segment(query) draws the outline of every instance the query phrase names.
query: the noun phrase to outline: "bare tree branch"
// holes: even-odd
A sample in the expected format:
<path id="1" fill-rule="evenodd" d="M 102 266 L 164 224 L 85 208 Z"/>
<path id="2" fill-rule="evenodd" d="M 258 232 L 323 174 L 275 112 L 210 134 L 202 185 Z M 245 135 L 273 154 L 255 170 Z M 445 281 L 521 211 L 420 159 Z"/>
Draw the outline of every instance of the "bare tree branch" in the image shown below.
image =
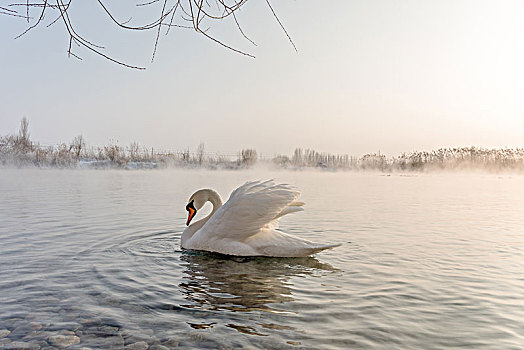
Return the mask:
<path id="1" fill-rule="evenodd" d="M 7 15 L 15 17 L 18 17 L 26 19 L 27 17 L 25 15 L 21 15 L 15 12 L 10 11 L 6 11 L 0 10 L 0 14 Z"/>
<path id="2" fill-rule="evenodd" d="M 235 22 L 240 32 L 243 36 L 244 38 L 250 42 L 255 46 L 257 46 L 256 43 L 247 36 L 242 29 L 242 28 L 239 23 L 234 12 L 232 14 Z"/>
<path id="3" fill-rule="evenodd" d="M 119 28 L 132 31 L 155 30 L 156 34 L 150 62 L 154 61 L 158 48 L 162 27 L 166 28 L 165 35 L 169 34 L 172 27 L 179 28 L 192 29 L 206 38 L 231 51 L 253 58 L 252 54 L 229 45 L 211 34 L 212 23 L 223 21 L 231 17 L 231 21 L 245 40 L 256 46 L 256 43 L 247 36 L 239 22 L 236 12 L 248 2 L 246 0 L 140 0 L 134 5 L 139 8 L 147 8 L 149 12 L 158 8 L 158 15 L 155 20 L 138 25 L 130 25 L 134 16 L 124 20 L 119 20 L 117 11 L 110 10 L 109 1 L 98 0 L 96 1 L 108 18 Z M 77 32 L 71 13 L 71 3 L 76 0 L 20 0 L 0 7 L 0 15 L 16 17 L 25 19 L 29 25 L 24 31 L 15 37 L 15 40 L 23 36 L 33 29 L 40 25 L 51 26 L 60 21 L 68 34 L 68 45 L 67 56 L 82 59 L 77 54 L 73 53 L 73 46 L 85 48 L 110 61 L 126 67 L 137 69 L 145 69 L 142 67 L 128 64 L 114 58 L 109 54 L 103 52 L 104 46 L 96 44 Z M 271 5 L 270 0 L 265 0 L 268 6 L 277 22 L 282 29 L 296 51 L 298 51 L 293 41 Z M 56 15 L 49 21 L 45 21 L 47 14 Z M 22 8 L 24 12 L 14 10 L 9 7 Z M 32 11 L 37 11 L 37 17 L 30 16 Z M 138 8 L 136 12 L 143 13 Z M 183 24 L 190 21 L 190 25 Z"/>
<path id="4" fill-rule="evenodd" d="M 7 12 L 16 13 L 16 12 L 17 11 L 13 10 L 0 6 L 0 10 L 7 11 Z"/>
<path id="5" fill-rule="evenodd" d="M 23 32 L 14 38 L 14 39 L 18 39 L 19 38 L 34 28 L 44 19 L 45 15 L 45 11 L 47 7 L 47 0 L 44 0 L 44 5 L 42 8 L 42 10 L 39 18 L 35 24 L 30 26 Z M 28 7 L 29 9 L 29 6 Z"/>
<path id="6" fill-rule="evenodd" d="M 145 6 L 153 4 L 161 0 L 153 0 L 145 3 L 136 4 L 137 7 L 141 6 Z"/>
<path id="7" fill-rule="evenodd" d="M 269 1 L 270 0 L 266 0 L 266 2 L 268 5 L 275 18 L 286 35 L 296 52 L 298 52 L 298 51 L 292 39 L 285 28 L 276 14 L 274 10 Z"/>
<path id="8" fill-rule="evenodd" d="M 154 59 L 156 52 L 159 38 L 161 29 L 161 25 L 159 25 L 155 41 L 154 48 L 151 61 L 152 63 L 154 60 Z M 164 1 L 160 17 L 159 21 L 160 21 L 161 24 L 164 17 L 164 13 L 167 2 L 167 0 L 164 0 Z"/>
<path id="9" fill-rule="evenodd" d="M 68 19 L 66 10 L 63 10 L 59 5 L 63 5 L 62 0 L 56 0 L 61 17 L 68 32 L 70 36 L 71 40 L 70 42 L 74 41 L 79 44 L 99 55 L 113 62 L 126 67 L 141 70 L 146 69 L 143 67 L 133 66 L 117 60 L 101 52 L 96 49 L 87 41 L 78 37 L 76 33 L 72 29 L 70 26 L 70 22 Z M 68 52 L 70 54 L 70 48 Z"/>
<path id="10" fill-rule="evenodd" d="M 199 29 L 198 30 L 199 34 L 200 33 L 211 40 L 228 49 L 238 53 L 252 58 L 257 58 L 253 55 L 234 48 L 211 36 L 206 33 L 206 32 Z"/>

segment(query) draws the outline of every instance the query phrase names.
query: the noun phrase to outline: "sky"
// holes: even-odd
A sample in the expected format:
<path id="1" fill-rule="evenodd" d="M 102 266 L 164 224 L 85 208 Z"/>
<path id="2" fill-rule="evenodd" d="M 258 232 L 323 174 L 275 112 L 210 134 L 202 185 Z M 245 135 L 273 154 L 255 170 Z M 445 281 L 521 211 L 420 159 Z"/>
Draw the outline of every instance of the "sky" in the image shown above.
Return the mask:
<path id="1" fill-rule="evenodd" d="M 209 23 L 209 32 L 231 46 L 255 55 L 253 59 L 228 50 L 191 30 L 173 28 L 168 35 L 161 35 L 155 60 L 151 60 L 156 32 L 125 31 L 112 25 L 95 2 L 72 2 L 70 15 L 77 31 L 89 39 L 105 46 L 104 52 L 127 63 L 147 67 L 142 71 L 122 67 L 80 48 L 74 50 L 83 59 L 67 58 L 68 36 L 60 22 L 49 28 L 39 27 L 18 39 L 13 39 L 28 26 L 24 19 L 0 15 L 0 135 L 16 133 L 22 116 L 28 118 L 32 139 L 46 145 L 69 142 L 77 135 L 83 135 L 89 145 L 98 146 L 114 143 L 125 146 L 132 142 L 162 150 L 195 150 L 202 141 L 207 151 L 232 155 L 244 148 L 255 148 L 261 155 L 291 154 L 296 147 L 312 148 L 318 151 L 354 155 L 377 152 L 393 156 L 403 152 L 461 146 L 498 147 L 524 147 L 524 2 L 520 0 L 489 1 L 485 0 L 334 0 L 327 2 L 308 0 L 273 0 L 272 5 L 297 47 L 296 52 L 272 15 L 265 1 L 249 0 L 237 16 L 244 31 L 258 46 L 253 45 L 242 37 L 231 20 Z M 150 20 L 159 8 L 151 7 L 151 12 L 106 2 L 121 19 L 132 17 L 131 25 Z"/>

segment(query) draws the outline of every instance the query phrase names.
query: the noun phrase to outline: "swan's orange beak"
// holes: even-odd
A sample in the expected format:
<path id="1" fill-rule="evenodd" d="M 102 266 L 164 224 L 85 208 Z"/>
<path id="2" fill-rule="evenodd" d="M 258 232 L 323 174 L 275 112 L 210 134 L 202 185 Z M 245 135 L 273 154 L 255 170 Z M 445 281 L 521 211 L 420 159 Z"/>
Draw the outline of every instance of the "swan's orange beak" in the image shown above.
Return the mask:
<path id="1" fill-rule="evenodd" d="M 196 210 L 192 208 L 188 208 L 188 218 L 186 224 L 186 226 L 188 226 L 195 215 L 196 211 Z"/>
<path id="2" fill-rule="evenodd" d="M 188 218 L 186 224 L 188 226 L 195 215 L 197 211 L 195 207 L 194 206 L 194 200 L 192 200 L 187 204 L 186 209 L 188 212 Z"/>

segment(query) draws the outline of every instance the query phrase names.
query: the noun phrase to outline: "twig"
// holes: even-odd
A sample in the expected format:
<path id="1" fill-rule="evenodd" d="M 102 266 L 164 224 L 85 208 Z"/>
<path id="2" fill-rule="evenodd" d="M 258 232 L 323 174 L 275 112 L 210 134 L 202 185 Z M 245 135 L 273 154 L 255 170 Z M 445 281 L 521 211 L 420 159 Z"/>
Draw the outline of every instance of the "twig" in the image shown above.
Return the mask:
<path id="1" fill-rule="evenodd" d="M 16 13 L 0 10 L 0 14 L 8 15 L 10 16 L 22 18 L 26 19 L 27 17 L 25 15 L 21 15 Z"/>
<path id="2" fill-rule="evenodd" d="M 296 52 L 298 52 L 298 51 L 293 41 L 283 25 L 280 20 L 276 14 L 269 1 L 270 0 L 266 0 L 266 2 L 268 5 L 275 18 L 286 35 Z"/>
<path id="3" fill-rule="evenodd" d="M 167 27 L 166 34 L 165 34 L 166 36 L 169 32 L 173 22 L 176 11 L 177 10 L 180 3 L 180 0 L 177 0 L 177 1 L 173 9 L 171 17 L 168 28 Z"/>
<path id="4" fill-rule="evenodd" d="M 79 44 L 101 56 L 113 62 L 126 67 L 141 70 L 146 69 L 143 67 L 133 66 L 117 60 L 97 50 L 84 42 L 77 39 L 76 35 L 69 26 L 69 22 L 70 21 L 66 20 L 67 14 L 59 7 L 60 15 L 69 34 L 71 38 Z M 57 4 L 62 0 L 56 0 Z"/>
<path id="5" fill-rule="evenodd" d="M 157 35 L 155 41 L 154 48 L 151 61 L 152 63 L 154 60 L 154 59 L 156 52 L 159 38 L 161 29 L 161 25 L 159 25 L 158 28 Z M 164 0 L 164 1 L 160 17 L 160 24 L 162 23 L 164 16 L 165 7 L 167 2 L 167 0 Z"/>
<path id="6" fill-rule="evenodd" d="M 13 13 L 17 13 L 17 11 L 13 10 L 0 6 L 0 10 L 1 10 Z"/>
<path id="7" fill-rule="evenodd" d="M 161 0 L 151 0 L 153 1 L 148 1 L 150 2 L 136 4 L 137 7 L 150 5 L 159 1 Z"/>
<path id="8" fill-rule="evenodd" d="M 219 40 L 209 35 L 205 32 L 200 30 L 198 30 L 200 33 L 209 39 L 230 50 L 238 53 L 252 58 L 257 58 L 253 55 L 234 48 L 228 45 L 227 45 Z"/>
<path id="9" fill-rule="evenodd" d="M 235 22 L 237 25 L 237 27 L 242 35 L 243 35 L 243 37 L 253 44 L 255 46 L 257 46 L 255 42 L 248 37 L 243 31 L 242 28 L 239 23 L 234 12 L 232 14 Z"/>
<path id="10" fill-rule="evenodd" d="M 18 39 L 19 38 L 37 26 L 43 20 L 45 16 L 45 12 L 47 5 L 47 0 L 44 0 L 44 5 L 43 7 L 39 18 L 35 24 L 29 27 L 23 32 L 14 38 L 14 39 Z"/>

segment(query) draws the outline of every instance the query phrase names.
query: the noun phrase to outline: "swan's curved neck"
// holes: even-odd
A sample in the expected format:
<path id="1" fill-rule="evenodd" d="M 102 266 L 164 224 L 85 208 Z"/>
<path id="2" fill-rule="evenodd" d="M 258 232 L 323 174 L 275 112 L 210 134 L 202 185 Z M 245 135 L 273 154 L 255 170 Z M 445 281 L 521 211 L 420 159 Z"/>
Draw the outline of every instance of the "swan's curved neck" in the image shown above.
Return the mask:
<path id="1" fill-rule="evenodd" d="M 210 214 L 206 217 L 200 220 L 195 222 L 186 228 L 183 233 L 182 238 L 182 246 L 184 246 L 186 241 L 194 235 L 198 230 L 202 228 L 218 209 L 223 205 L 223 201 L 219 194 L 216 191 L 209 189 L 199 191 L 201 195 L 205 196 L 204 199 L 204 203 L 208 201 L 214 206 Z"/>
<path id="2" fill-rule="evenodd" d="M 208 197 L 208 201 L 213 205 L 213 208 L 211 212 L 207 217 L 200 221 L 206 220 L 207 221 L 223 204 L 223 200 L 217 192 L 213 190 L 207 190 Z"/>

